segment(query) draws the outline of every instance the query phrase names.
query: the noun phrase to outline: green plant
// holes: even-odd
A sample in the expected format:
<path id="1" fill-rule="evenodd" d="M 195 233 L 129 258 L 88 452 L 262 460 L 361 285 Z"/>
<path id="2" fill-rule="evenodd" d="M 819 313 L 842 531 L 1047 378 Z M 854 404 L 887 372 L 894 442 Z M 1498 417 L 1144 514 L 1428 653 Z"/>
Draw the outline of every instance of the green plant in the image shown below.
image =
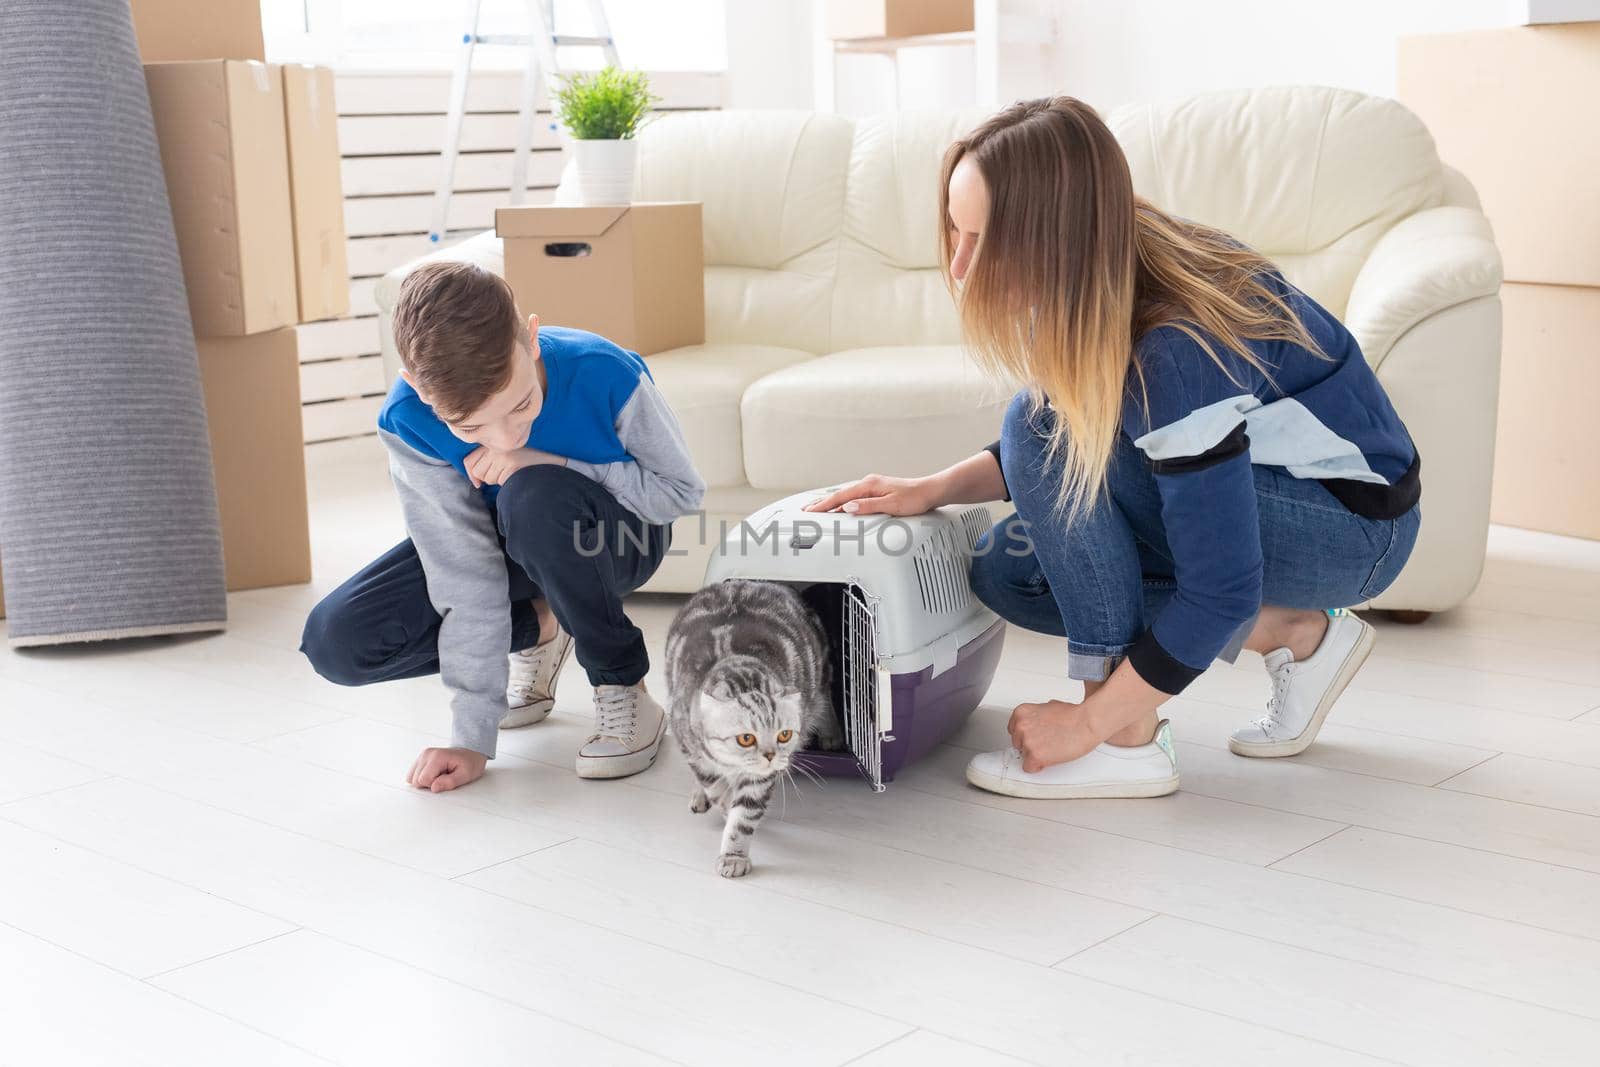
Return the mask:
<path id="1" fill-rule="evenodd" d="M 574 138 L 582 140 L 624 139 L 634 137 L 648 111 L 660 98 L 651 93 L 648 76 L 642 72 L 626 72 L 613 67 L 608 67 L 593 73 L 581 73 L 564 77 L 555 94 L 560 120 Z"/>

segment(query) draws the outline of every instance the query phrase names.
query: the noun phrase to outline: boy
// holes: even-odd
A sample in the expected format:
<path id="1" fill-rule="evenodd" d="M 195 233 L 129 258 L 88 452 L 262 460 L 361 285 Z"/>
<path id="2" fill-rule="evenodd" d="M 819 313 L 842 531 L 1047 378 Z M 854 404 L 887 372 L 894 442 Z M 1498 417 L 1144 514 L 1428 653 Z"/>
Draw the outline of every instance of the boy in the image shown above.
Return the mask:
<path id="1" fill-rule="evenodd" d="M 496 747 L 496 730 L 540 722 L 553 707 L 557 675 L 573 647 L 595 690 L 596 729 L 576 758 L 580 777 L 611 778 L 636 774 L 652 765 L 665 730 L 665 714 L 642 686 L 649 663 L 642 634 L 623 613 L 622 598 L 648 580 L 669 549 L 671 520 L 697 509 L 704 491 L 675 418 L 639 357 L 594 334 L 522 321 L 507 283 L 481 266 L 439 261 L 417 268 L 403 282 L 393 319 L 394 338 L 404 366 L 378 417 L 409 538 L 337 588 L 311 612 L 301 648 L 320 675 L 338 684 L 355 685 L 439 673 L 452 698 L 452 747 L 424 749 L 407 775 L 409 784 L 439 793 L 480 778 Z"/>

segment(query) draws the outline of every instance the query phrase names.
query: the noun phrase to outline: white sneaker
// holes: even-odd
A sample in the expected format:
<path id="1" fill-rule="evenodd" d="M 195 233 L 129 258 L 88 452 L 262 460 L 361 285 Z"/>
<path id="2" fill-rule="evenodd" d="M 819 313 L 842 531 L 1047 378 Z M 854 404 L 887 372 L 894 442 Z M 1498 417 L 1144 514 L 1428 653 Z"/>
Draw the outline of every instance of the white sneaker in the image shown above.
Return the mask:
<path id="1" fill-rule="evenodd" d="M 573 638 L 558 623 L 555 636 L 546 643 L 510 654 L 510 678 L 507 691 L 508 711 L 499 724 L 501 729 L 512 729 L 539 722 L 547 718 L 553 708 L 558 677 L 574 646 Z"/>
<path id="2" fill-rule="evenodd" d="M 1328 628 L 1316 651 L 1304 661 L 1295 661 L 1289 649 L 1280 648 L 1263 657 L 1273 686 L 1266 715 L 1233 732 L 1228 745 L 1235 754 L 1250 757 L 1279 757 L 1299 754 L 1314 741 L 1330 710 L 1372 650 L 1376 638 L 1373 628 L 1353 613 L 1340 609 L 1330 612 Z"/>
<path id="3" fill-rule="evenodd" d="M 583 778 L 622 778 L 646 770 L 656 758 L 667 727 L 666 714 L 647 692 L 637 686 L 601 685 L 595 688 L 596 731 L 581 748 L 576 760 L 577 775 Z"/>
<path id="4" fill-rule="evenodd" d="M 1132 798 L 1160 797 L 1175 792 L 1179 786 L 1179 776 L 1167 719 L 1158 724 L 1152 741 L 1146 745 L 1129 747 L 1102 744 L 1081 758 L 1031 773 L 1023 771 L 1021 754 L 1014 748 L 975 755 L 968 765 L 966 773 L 969 783 L 992 792 L 1026 799 Z"/>

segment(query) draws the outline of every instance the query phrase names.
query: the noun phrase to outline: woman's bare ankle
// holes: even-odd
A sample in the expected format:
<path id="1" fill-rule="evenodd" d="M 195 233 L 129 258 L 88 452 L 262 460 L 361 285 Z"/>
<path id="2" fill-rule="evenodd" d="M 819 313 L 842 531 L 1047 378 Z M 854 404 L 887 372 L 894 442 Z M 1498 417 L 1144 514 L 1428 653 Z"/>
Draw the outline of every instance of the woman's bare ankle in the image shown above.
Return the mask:
<path id="1" fill-rule="evenodd" d="M 1264 655 L 1281 648 L 1287 648 L 1298 662 L 1310 657 L 1320 645 L 1328 627 L 1328 616 L 1322 611 L 1294 609 L 1265 606 L 1244 647 Z"/>
<path id="2" fill-rule="evenodd" d="M 1119 747 L 1137 747 L 1150 743 L 1159 720 L 1159 714 L 1152 711 L 1150 715 L 1121 728 L 1105 738 L 1104 743 Z M 1085 702 L 1106 684 L 1106 680 L 1083 682 Z"/>
<path id="3" fill-rule="evenodd" d="M 1149 716 L 1124 728 L 1106 739 L 1105 743 L 1117 747 L 1139 747 L 1151 743 L 1159 722 L 1159 714 L 1153 711 Z"/>

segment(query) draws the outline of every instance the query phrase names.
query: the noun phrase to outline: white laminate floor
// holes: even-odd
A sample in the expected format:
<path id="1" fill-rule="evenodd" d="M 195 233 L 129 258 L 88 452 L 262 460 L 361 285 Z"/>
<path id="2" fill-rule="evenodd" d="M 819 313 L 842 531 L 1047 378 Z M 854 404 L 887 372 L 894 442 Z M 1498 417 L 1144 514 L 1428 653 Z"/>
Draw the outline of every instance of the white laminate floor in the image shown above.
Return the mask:
<path id="1" fill-rule="evenodd" d="M 1259 659 L 1213 669 L 1172 705 L 1184 789 L 1161 801 L 1013 802 L 968 788 L 960 771 L 972 751 L 1001 745 L 1010 706 L 1071 691 L 1052 641 L 1013 630 L 990 699 L 962 733 L 879 795 L 844 779 L 805 788 L 759 831 L 752 876 L 729 882 L 715 876 L 716 822 L 686 811 L 687 774 L 674 748 L 643 776 L 616 782 L 577 781 L 570 762 L 590 723 L 583 674 L 571 663 L 554 717 L 506 736 L 488 778 L 453 795 L 418 795 L 401 780 L 415 752 L 447 735 L 447 711 L 436 679 L 349 691 L 321 682 L 296 652 L 300 624 L 314 600 L 402 535 L 378 446 L 371 438 L 311 449 L 315 583 L 233 595 L 227 634 L 79 650 L 0 651 L 0 1065 L 504 1064 L 908 1065 L 975 1064 L 1597 1064 L 1600 1046 L 1600 544 L 1496 528 L 1483 584 L 1466 607 L 1416 628 L 1379 621 L 1379 648 L 1312 749 L 1296 760 L 1248 761 L 1229 755 L 1224 740 L 1267 696 Z M 657 653 L 680 598 L 639 596 L 631 607 Z"/>

